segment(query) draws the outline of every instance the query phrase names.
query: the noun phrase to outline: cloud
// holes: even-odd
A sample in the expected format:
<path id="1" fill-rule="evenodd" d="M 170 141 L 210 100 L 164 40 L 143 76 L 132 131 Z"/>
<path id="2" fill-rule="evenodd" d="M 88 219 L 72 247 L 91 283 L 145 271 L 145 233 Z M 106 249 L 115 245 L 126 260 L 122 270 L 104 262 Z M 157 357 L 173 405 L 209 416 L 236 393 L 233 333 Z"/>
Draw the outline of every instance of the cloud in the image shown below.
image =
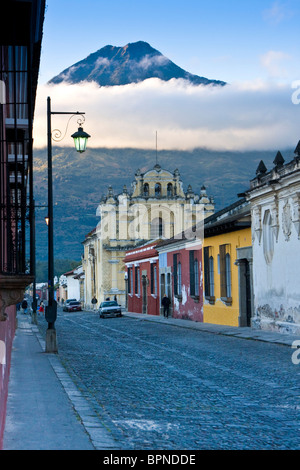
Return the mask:
<path id="1" fill-rule="evenodd" d="M 286 19 L 291 17 L 293 14 L 291 10 L 287 6 L 286 2 L 276 1 L 275 1 L 270 8 L 267 9 L 263 11 L 263 17 L 266 21 L 271 23 L 272 24 L 276 25 L 280 23 Z"/>
<path id="2" fill-rule="evenodd" d="M 270 77 L 283 77 L 287 76 L 287 71 L 282 63 L 291 60 L 291 56 L 281 51 L 275 51 L 271 50 L 264 54 L 261 58 L 261 64 L 266 68 L 268 72 Z"/>
<path id="3" fill-rule="evenodd" d="M 133 67 L 138 67 L 143 69 L 146 70 L 154 66 L 158 66 L 160 67 L 168 63 L 169 59 L 166 57 L 162 55 L 156 55 L 151 57 L 150 55 L 145 55 L 139 62 L 135 62 L 133 63 Z"/>
<path id="4" fill-rule="evenodd" d="M 99 59 L 98 57 L 95 63 L 95 69 L 96 69 L 103 66 L 109 66 L 110 64 L 110 60 L 107 58 L 103 57 L 99 57 Z"/>
<path id="5" fill-rule="evenodd" d="M 34 144 L 36 148 L 46 146 L 46 98 L 50 96 L 53 110 L 62 111 L 78 111 L 85 112 L 86 120 L 83 127 L 91 136 L 89 147 L 126 148 L 126 147 L 155 149 L 155 134 L 158 133 L 158 149 L 174 149 L 185 150 L 201 147 L 218 150 L 254 150 L 283 149 L 295 145 L 299 139 L 299 107 L 292 103 L 292 94 L 296 92 L 291 87 L 262 81 L 237 83 L 223 87 L 194 86 L 183 80 L 173 80 L 166 82 L 156 79 L 150 79 L 138 84 L 109 87 L 100 87 L 94 83 L 43 85 L 38 88 L 34 126 Z M 70 120 L 67 135 L 59 145 L 72 146 L 70 135 L 78 128 L 75 117 Z M 52 128 L 59 128 L 64 133 L 68 116 L 52 115 Z"/>

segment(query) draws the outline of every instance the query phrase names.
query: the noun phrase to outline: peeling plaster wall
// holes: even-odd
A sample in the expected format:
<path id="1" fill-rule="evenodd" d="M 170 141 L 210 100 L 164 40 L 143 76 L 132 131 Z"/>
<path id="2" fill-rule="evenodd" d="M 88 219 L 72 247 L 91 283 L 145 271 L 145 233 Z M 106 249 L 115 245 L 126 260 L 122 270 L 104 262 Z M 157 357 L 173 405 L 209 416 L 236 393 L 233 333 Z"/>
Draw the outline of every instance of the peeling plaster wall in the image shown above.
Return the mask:
<path id="1" fill-rule="evenodd" d="M 199 264 L 199 298 L 192 297 L 190 294 L 190 283 L 189 260 L 189 249 L 181 249 L 176 251 L 167 253 L 168 265 L 172 267 L 172 272 L 174 271 L 173 262 L 173 254 L 178 253 L 182 268 L 182 288 L 181 297 L 176 297 L 174 294 L 174 279 L 172 279 L 172 286 L 173 316 L 175 318 L 185 319 L 193 321 L 203 322 L 203 287 L 201 274 L 202 270 L 202 249 L 195 250 L 195 257 Z"/>
<path id="2" fill-rule="evenodd" d="M 300 281 L 299 277 L 300 261 L 300 250 L 299 227 L 297 223 L 297 215 L 299 211 L 300 172 L 293 176 L 293 184 L 287 185 L 281 184 L 280 190 L 275 193 L 270 190 L 259 196 L 252 205 L 253 269 L 254 297 L 254 316 L 252 320 L 252 325 L 257 328 L 276 331 L 291 334 L 300 334 Z M 267 219 L 268 212 L 271 216 L 271 222 L 268 227 L 264 223 Z"/>

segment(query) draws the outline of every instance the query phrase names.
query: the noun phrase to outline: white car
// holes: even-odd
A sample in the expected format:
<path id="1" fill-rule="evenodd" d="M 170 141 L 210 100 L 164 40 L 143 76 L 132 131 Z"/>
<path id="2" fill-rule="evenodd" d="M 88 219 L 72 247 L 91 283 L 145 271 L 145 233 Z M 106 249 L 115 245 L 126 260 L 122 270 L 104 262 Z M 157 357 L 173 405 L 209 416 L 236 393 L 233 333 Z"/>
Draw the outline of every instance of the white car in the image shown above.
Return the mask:
<path id="1" fill-rule="evenodd" d="M 99 310 L 98 308 L 99 316 L 100 318 L 111 317 L 121 317 L 122 315 L 121 310 L 121 306 L 115 301 L 105 301 L 100 304 Z"/>

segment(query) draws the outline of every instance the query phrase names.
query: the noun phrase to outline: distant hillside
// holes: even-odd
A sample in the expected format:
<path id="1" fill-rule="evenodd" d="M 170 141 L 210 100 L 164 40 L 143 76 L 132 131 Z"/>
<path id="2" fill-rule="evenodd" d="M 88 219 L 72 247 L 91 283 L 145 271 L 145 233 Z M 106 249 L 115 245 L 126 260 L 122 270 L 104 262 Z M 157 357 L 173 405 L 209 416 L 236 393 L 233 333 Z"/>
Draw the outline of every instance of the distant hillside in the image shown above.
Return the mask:
<path id="1" fill-rule="evenodd" d="M 125 149 L 89 149 L 83 154 L 78 154 L 71 148 L 53 148 L 54 213 L 55 255 L 56 259 L 65 259 L 80 260 L 82 249 L 81 243 L 87 233 L 95 227 L 99 220 L 96 216 L 96 210 L 102 195 L 107 192 L 108 185 L 112 185 L 115 193 L 121 192 L 124 184 L 130 189 L 136 170 L 146 171 L 154 167 L 156 160 L 156 152 L 151 150 Z M 277 151 L 261 152 L 216 152 L 203 149 L 196 149 L 192 151 L 158 151 L 158 162 L 164 168 L 173 171 L 178 167 L 185 190 L 190 183 L 195 193 L 199 193 L 201 186 L 205 185 L 209 196 L 214 196 L 217 211 L 237 200 L 237 194 L 248 188 L 250 179 L 254 178 L 257 166 L 262 159 L 269 170 L 273 167 L 273 162 Z M 34 151 L 34 175 L 36 206 L 47 205 L 47 150 Z M 37 260 L 47 260 L 47 228 L 44 221 L 47 209 L 37 206 L 36 215 Z M 281 151 L 287 162 L 293 158 L 293 150 Z"/>
<path id="2" fill-rule="evenodd" d="M 93 81 L 102 86 L 110 86 L 123 85 L 140 82 L 150 78 L 158 78 L 164 81 L 167 81 L 174 78 L 187 80 L 191 83 L 197 85 L 225 85 L 225 82 L 217 80 L 212 80 L 189 73 L 178 66 L 162 54 L 147 43 L 143 41 L 139 41 L 134 43 L 130 43 L 123 47 L 119 47 L 108 45 L 93 53 L 84 59 L 72 65 L 50 80 L 50 84 L 57 84 L 63 82 L 74 84 L 84 81 Z"/>

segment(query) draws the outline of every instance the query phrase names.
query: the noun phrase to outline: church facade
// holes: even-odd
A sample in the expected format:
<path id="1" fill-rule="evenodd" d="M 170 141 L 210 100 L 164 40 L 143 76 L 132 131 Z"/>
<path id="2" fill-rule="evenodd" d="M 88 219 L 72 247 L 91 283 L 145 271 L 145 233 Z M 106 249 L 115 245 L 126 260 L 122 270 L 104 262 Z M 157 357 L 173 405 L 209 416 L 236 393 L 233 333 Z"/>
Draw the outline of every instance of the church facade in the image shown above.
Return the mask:
<path id="1" fill-rule="evenodd" d="M 124 307 L 126 302 L 126 272 L 124 260 L 127 251 L 155 240 L 165 240 L 174 237 L 180 238 L 184 232 L 186 238 L 192 226 L 200 226 L 199 222 L 214 213 L 214 202 L 212 198 L 207 196 L 205 186 L 201 187 L 199 194 L 195 193 L 190 185 L 184 190 L 180 174 L 177 169 L 171 172 L 156 164 L 154 168 L 144 173 L 137 169 L 130 191 L 124 185 L 122 193 L 115 195 L 110 185 L 106 195 L 101 198 L 97 213 L 100 220 L 96 228 L 88 234 L 83 242 L 83 256 L 82 263 L 85 276 L 85 307 L 90 309 L 92 297 L 96 297 L 98 304 L 107 298 L 115 299 Z"/>

